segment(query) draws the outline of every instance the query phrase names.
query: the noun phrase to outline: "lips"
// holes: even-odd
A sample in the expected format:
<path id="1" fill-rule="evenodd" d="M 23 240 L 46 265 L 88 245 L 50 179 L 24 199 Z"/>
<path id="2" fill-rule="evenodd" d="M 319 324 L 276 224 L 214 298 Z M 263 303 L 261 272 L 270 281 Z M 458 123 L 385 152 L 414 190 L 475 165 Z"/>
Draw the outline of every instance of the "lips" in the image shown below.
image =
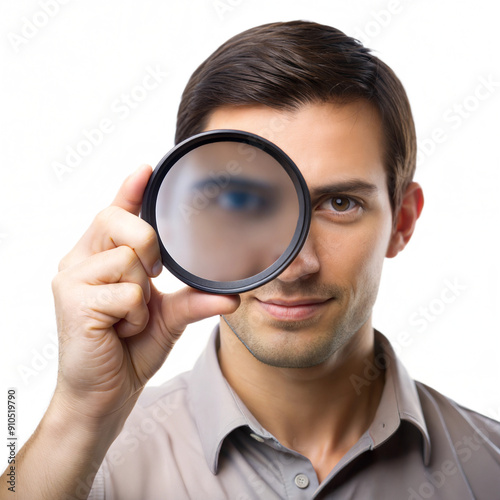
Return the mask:
<path id="1" fill-rule="evenodd" d="M 309 319 L 318 314 L 326 307 L 328 302 L 333 299 L 315 298 L 299 298 L 294 300 L 290 299 L 277 299 L 257 300 L 259 305 L 264 311 L 275 319 L 289 321 L 296 321 Z"/>

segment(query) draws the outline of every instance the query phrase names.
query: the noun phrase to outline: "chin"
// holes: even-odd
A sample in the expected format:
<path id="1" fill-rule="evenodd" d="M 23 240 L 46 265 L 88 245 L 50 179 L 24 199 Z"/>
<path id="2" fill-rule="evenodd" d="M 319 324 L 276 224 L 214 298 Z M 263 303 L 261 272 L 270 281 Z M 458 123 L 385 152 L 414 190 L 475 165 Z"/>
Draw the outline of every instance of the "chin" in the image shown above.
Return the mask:
<path id="1" fill-rule="evenodd" d="M 253 337 L 240 339 L 250 353 L 261 362 L 267 365 L 280 368 L 308 368 L 320 365 L 330 358 L 343 344 L 345 340 L 343 336 L 339 336 L 330 331 L 322 336 L 318 335 L 318 327 L 305 332 L 303 328 L 296 331 L 282 329 L 275 333 L 267 332 L 263 329 L 258 330 L 263 336 L 259 338 Z"/>

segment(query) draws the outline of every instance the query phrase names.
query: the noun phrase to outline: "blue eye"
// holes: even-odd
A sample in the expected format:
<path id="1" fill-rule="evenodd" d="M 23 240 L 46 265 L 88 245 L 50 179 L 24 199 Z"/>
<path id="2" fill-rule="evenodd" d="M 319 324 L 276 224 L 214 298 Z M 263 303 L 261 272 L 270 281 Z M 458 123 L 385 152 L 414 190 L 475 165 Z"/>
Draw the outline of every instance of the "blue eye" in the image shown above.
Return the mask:
<path id="1" fill-rule="evenodd" d="M 266 207 L 266 200 L 262 197 L 250 192 L 242 191 L 227 191 L 220 194 L 217 199 L 219 205 L 222 209 L 237 211 L 250 211 L 255 212 L 261 210 Z"/>
<path id="2" fill-rule="evenodd" d="M 228 215 L 234 215 L 250 217 L 255 217 L 268 216 L 275 210 L 279 197 L 277 186 L 273 184 L 252 179 L 242 178 L 211 178 L 201 180 L 192 186 L 192 192 L 193 202 L 203 203 L 207 208 L 223 211 Z"/>

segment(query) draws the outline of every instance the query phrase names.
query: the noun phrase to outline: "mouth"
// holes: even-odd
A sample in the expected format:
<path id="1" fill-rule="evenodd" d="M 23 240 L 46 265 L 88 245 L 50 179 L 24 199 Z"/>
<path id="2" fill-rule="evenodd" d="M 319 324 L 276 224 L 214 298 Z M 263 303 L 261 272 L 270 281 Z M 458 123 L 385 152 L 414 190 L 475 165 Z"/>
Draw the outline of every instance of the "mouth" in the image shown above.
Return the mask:
<path id="1" fill-rule="evenodd" d="M 299 321 L 309 319 L 322 312 L 333 299 L 317 298 L 277 299 L 257 300 L 258 304 L 264 311 L 275 319 L 285 321 Z"/>

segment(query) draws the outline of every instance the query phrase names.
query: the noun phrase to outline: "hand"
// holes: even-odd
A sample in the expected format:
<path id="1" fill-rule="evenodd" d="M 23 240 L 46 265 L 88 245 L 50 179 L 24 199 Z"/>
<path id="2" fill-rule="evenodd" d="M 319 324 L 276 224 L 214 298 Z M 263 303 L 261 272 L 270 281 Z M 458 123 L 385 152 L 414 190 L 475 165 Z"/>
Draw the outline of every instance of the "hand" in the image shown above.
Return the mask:
<path id="1" fill-rule="evenodd" d="M 151 278 L 158 275 L 162 268 L 156 235 L 151 226 L 138 217 L 145 187 L 151 173 L 151 167 L 145 165 L 125 180 L 111 206 L 100 213 L 74 248 L 61 262 L 53 286 L 60 344 L 60 361 L 57 387 L 54 397 L 61 405 L 87 417 L 100 418 L 121 410 L 128 415 L 145 384 L 159 368 L 188 324 L 210 316 L 234 312 L 239 304 L 239 297 L 210 295 L 187 287 L 175 293 L 167 295 L 161 293 L 152 285 Z"/>

